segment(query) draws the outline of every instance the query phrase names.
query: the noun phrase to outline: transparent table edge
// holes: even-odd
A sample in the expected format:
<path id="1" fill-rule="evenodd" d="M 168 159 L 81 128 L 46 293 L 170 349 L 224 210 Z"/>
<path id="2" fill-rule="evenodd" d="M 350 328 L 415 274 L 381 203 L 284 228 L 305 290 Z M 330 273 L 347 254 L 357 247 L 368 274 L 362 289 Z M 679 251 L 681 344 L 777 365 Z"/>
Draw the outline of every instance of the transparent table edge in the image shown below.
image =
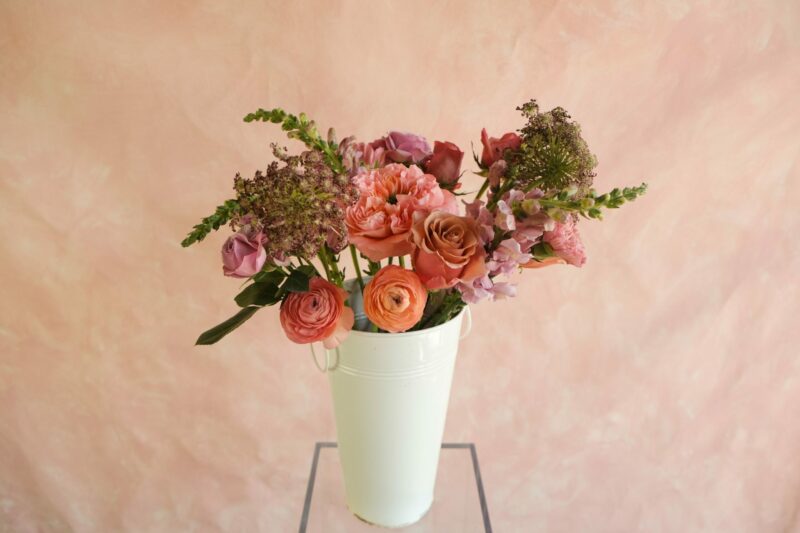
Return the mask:
<path id="1" fill-rule="evenodd" d="M 441 449 L 469 449 L 470 451 L 474 475 L 479 498 L 484 528 L 486 533 L 492 533 L 492 529 L 481 476 L 479 462 L 475 444 L 471 442 L 469 443 L 442 443 Z M 306 533 L 310 511 L 320 454 L 322 448 L 338 448 L 338 443 L 324 441 L 322 442 L 316 442 L 307 487 L 302 515 L 299 529 L 299 533 Z"/>

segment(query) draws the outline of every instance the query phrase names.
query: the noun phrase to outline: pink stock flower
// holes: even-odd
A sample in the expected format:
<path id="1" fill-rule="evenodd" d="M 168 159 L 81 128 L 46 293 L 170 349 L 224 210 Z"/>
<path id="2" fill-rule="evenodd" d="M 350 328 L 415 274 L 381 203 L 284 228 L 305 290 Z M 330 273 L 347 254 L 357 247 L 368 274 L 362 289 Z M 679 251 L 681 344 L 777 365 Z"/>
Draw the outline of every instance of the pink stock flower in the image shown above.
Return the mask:
<path id="1" fill-rule="evenodd" d="M 460 175 L 460 169 L 464 154 L 455 143 L 435 141 L 434 145 L 433 154 L 424 166 L 427 173 L 433 174 L 441 185 L 454 185 L 458 182 Z"/>
<path id="2" fill-rule="evenodd" d="M 485 206 L 485 202 L 478 200 L 469 203 L 465 202 L 466 212 L 467 216 L 475 220 L 478 230 L 478 235 L 483 245 L 487 244 L 493 240 L 495 234 L 494 229 L 494 220 L 492 214 Z"/>
<path id="3" fill-rule="evenodd" d="M 255 233 L 249 232 L 245 233 L 239 232 L 229 237 L 223 245 L 221 252 L 223 264 L 223 272 L 225 276 L 241 278 L 247 278 L 254 275 L 260 271 L 266 261 L 267 255 L 263 245 L 264 236 L 261 232 Z"/>
<path id="4" fill-rule="evenodd" d="M 356 142 L 355 137 L 351 136 L 342 140 L 339 145 L 338 151 L 342 158 L 344 166 L 348 170 L 350 177 L 355 176 L 360 170 L 379 167 L 384 165 L 385 161 L 385 143 L 380 142 L 377 146 L 373 143 Z"/>
<path id="5" fill-rule="evenodd" d="M 542 190 L 535 189 L 526 193 L 519 190 L 513 189 L 504 195 L 502 200 L 498 200 L 494 223 L 503 230 L 512 232 L 512 238 L 519 242 L 523 252 L 529 251 L 532 246 L 540 241 L 544 231 L 554 229 L 554 220 L 541 210 L 537 200 L 543 196 Z"/>
<path id="6" fill-rule="evenodd" d="M 491 164 L 489 168 L 488 177 L 490 187 L 495 188 L 499 186 L 502 177 L 504 176 L 508 166 L 507 162 L 503 159 L 499 159 Z"/>
<path id="7" fill-rule="evenodd" d="M 503 240 L 495 250 L 492 255 L 491 260 L 487 262 L 487 268 L 492 275 L 510 274 L 522 265 L 527 263 L 533 259 L 532 254 L 522 252 L 519 242 L 512 238 Z"/>
<path id="8" fill-rule="evenodd" d="M 416 215 L 412 233 L 412 240 L 415 247 L 412 254 L 412 263 L 416 272 L 427 288 L 433 290 L 454 286 L 459 282 L 468 282 L 486 273 L 485 250 L 480 241 L 476 222 L 471 217 L 462 217 L 437 210 L 427 216 Z"/>
<path id="9" fill-rule="evenodd" d="M 507 231 L 513 231 L 516 227 L 516 220 L 511 205 L 504 200 L 499 200 L 496 205 L 495 224 L 497 226 L 501 229 Z"/>
<path id="10" fill-rule="evenodd" d="M 313 277 L 309 283 L 309 290 L 305 292 L 292 292 L 283 300 L 280 310 L 280 322 L 288 338 L 296 343 L 305 344 L 322 341 L 325 348 L 332 349 L 339 345 L 348 335 L 354 324 L 354 311 L 344 305 L 347 298 L 347 292 L 320 277 Z"/>
<path id="11" fill-rule="evenodd" d="M 409 163 L 420 164 L 432 154 L 430 146 L 425 138 L 415 134 L 392 131 L 385 137 L 372 142 L 371 145 L 374 148 L 385 148 L 386 158 L 397 163 Z"/>
<path id="12" fill-rule="evenodd" d="M 484 127 L 481 133 L 481 141 L 483 145 L 483 150 L 481 158 L 481 164 L 487 168 L 491 167 L 494 162 L 503 159 L 504 152 L 508 149 L 515 150 L 519 148 L 521 144 L 521 139 L 516 133 L 510 132 L 505 134 L 500 138 L 489 137 Z"/>
<path id="13" fill-rule="evenodd" d="M 456 289 L 460 292 L 464 301 L 471 304 L 479 303 L 481 301 L 487 299 L 491 301 L 516 296 L 516 285 L 506 282 L 496 282 L 489 277 L 489 275 L 484 275 L 468 283 L 461 282 L 456 285 Z"/>
<path id="14" fill-rule="evenodd" d="M 365 171 L 356 176 L 355 180 L 360 192 L 360 197 L 356 204 L 347 209 L 345 219 L 349 239 L 366 257 L 375 262 L 391 256 L 401 256 L 412 252 L 413 246 L 409 240 L 415 212 L 427 213 L 436 210 L 455 213 L 457 209 L 455 197 L 451 192 L 441 189 L 433 175 L 423 173 L 419 167 L 413 165 L 408 168 L 401 164 L 390 164 L 384 167 Z"/>

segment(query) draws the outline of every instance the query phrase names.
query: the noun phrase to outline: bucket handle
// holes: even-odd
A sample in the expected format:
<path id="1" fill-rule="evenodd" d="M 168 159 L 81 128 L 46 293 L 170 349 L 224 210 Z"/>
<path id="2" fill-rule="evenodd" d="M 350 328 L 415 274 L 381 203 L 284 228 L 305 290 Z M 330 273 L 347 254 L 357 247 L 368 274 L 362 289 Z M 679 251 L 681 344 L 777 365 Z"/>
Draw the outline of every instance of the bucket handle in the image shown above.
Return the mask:
<path id="1" fill-rule="evenodd" d="M 472 322 L 471 309 L 468 305 L 465 309 L 465 313 L 466 327 L 462 327 L 462 331 L 459 337 L 459 340 L 462 340 L 468 336 L 471 332 L 473 323 Z"/>
<path id="2" fill-rule="evenodd" d="M 315 365 L 322 373 L 325 373 L 334 370 L 338 365 L 340 355 L 338 346 L 334 350 L 324 349 L 325 355 L 325 363 L 324 368 L 320 363 L 315 352 L 314 343 L 310 343 L 310 348 Z M 462 324 L 462 332 L 460 333 L 459 340 L 462 340 L 468 336 L 471 332 L 473 323 L 472 320 L 471 309 L 468 305 L 465 309 L 466 328 Z M 336 355 L 335 363 L 331 366 L 331 359 L 330 355 L 333 350 Z"/>
<path id="3" fill-rule="evenodd" d="M 325 349 L 324 347 L 325 357 L 325 363 L 324 368 L 319 362 L 314 347 L 314 343 L 310 343 L 310 347 L 313 359 L 316 367 L 323 373 L 334 370 L 338 364 L 339 360 L 339 348 L 337 347 L 333 350 Z M 335 351 L 336 357 L 336 362 L 331 366 L 331 359 L 330 355 L 332 351 Z"/>

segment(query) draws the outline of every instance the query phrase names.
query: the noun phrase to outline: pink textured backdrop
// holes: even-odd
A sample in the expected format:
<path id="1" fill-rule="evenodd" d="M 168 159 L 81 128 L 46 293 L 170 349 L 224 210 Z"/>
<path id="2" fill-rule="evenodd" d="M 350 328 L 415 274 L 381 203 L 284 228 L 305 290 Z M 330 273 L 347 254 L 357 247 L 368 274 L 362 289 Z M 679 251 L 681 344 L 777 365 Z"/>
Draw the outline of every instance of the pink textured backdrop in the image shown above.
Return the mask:
<path id="1" fill-rule="evenodd" d="M 483 126 L 498 133 L 520 125 L 514 106 L 534 96 L 547 108 L 562 104 L 579 120 L 599 163 L 598 188 L 650 181 L 649 195 L 600 222 L 581 225 L 590 260 L 583 270 L 556 267 L 526 274 L 517 300 L 475 307 L 475 332 L 461 347 L 445 439 L 477 442 L 495 530 L 546 532 L 800 532 L 800 251 L 800 98 L 800 6 L 795 2 L 726 2 L 410 2 L 2 2 L 0 15 L 0 256 L 0 532 L 291 531 L 299 521 L 313 442 L 335 438 L 327 381 L 314 369 L 306 349 L 285 340 L 271 308 L 214 348 L 192 348 L 197 333 L 231 314 L 238 283 L 220 276 L 219 234 L 186 251 L 177 244 L 191 226 L 229 194 L 233 172 L 251 173 L 268 162 L 267 142 L 282 138 L 274 127 L 240 122 L 243 115 L 263 105 L 306 111 L 320 123 L 369 139 L 395 127 L 470 146 Z"/>

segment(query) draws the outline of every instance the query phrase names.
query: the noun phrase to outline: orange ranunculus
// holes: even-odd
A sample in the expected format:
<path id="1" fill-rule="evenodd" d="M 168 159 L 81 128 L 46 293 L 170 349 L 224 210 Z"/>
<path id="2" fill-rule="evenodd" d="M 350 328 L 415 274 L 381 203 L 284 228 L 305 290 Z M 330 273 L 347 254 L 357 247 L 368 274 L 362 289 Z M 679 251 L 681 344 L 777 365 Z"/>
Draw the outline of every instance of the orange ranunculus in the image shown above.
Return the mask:
<path id="1" fill-rule="evenodd" d="M 354 311 L 345 305 L 347 292 L 320 277 L 313 277 L 309 283 L 309 290 L 305 292 L 292 292 L 282 302 L 280 310 L 280 322 L 288 338 L 296 343 L 303 344 L 322 341 L 325 348 L 332 349 L 339 345 L 348 335 L 354 324 Z"/>
<path id="2" fill-rule="evenodd" d="M 370 281 L 364 289 L 364 311 L 371 322 L 384 330 L 394 333 L 405 331 L 411 328 L 421 319 L 427 301 L 427 292 L 422 282 L 415 272 L 392 264 L 381 269 Z"/>
<path id="3" fill-rule="evenodd" d="M 425 217 L 417 217 L 412 230 L 412 240 L 415 246 L 412 256 L 414 269 L 427 288 L 433 290 L 451 287 L 460 282 L 469 282 L 487 273 L 485 261 L 486 253 L 478 235 L 478 229 L 474 219 L 437 211 Z"/>

